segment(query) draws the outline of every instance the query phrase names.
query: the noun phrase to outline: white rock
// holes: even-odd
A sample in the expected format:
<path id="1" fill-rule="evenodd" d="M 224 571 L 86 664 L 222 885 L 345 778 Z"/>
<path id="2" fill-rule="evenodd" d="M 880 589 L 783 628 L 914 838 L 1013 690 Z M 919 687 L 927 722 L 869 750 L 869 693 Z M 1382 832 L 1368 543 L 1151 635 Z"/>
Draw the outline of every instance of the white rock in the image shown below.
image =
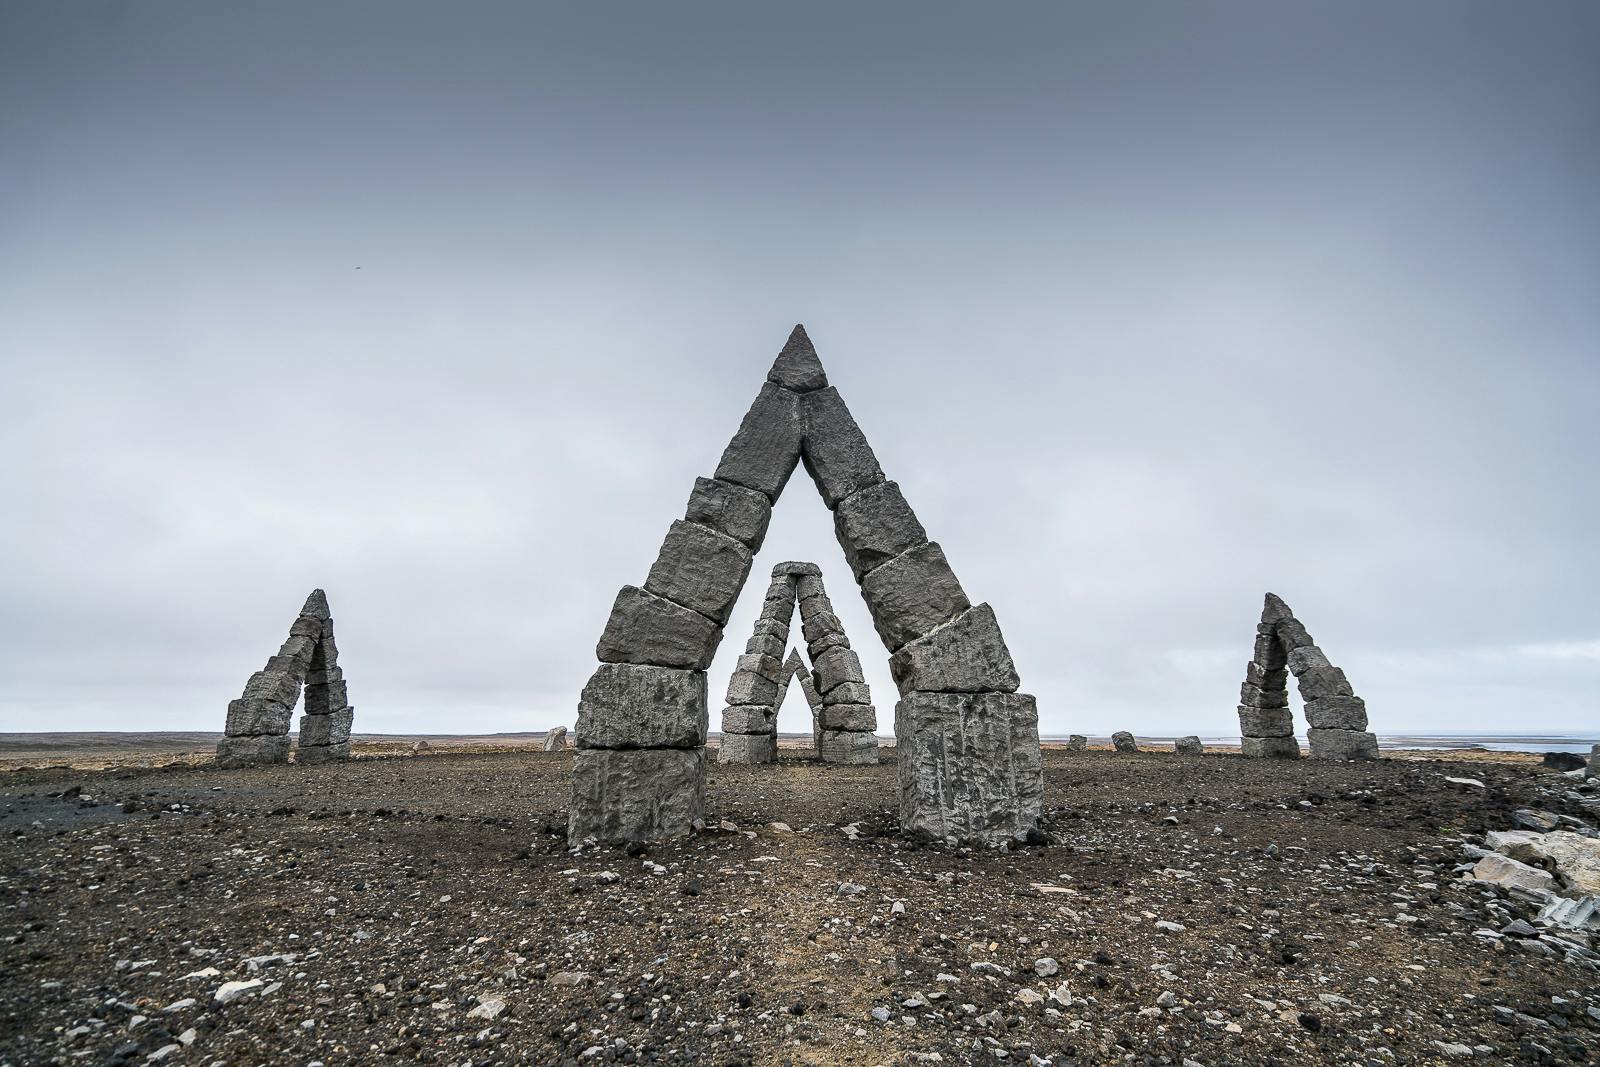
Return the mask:
<path id="1" fill-rule="evenodd" d="M 1034 961 L 1034 970 L 1037 975 L 1047 978 L 1056 975 L 1059 971 L 1058 961 L 1050 957 L 1042 957 Z"/>
<path id="2" fill-rule="evenodd" d="M 1182 932 L 1187 929 L 1184 925 L 1168 920 L 1157 920 L 1154 925 L 1157 929 L 1166 932 Z"/>
<path id="3" fill-rule="evenodd" d="M 214 998 L 217 1003 L 228 1003 L 247 993 L 262 987 L 264 983 L 259 979 L 251 979 L 246 981 L 233 981 L 222 984 L 215 992 Z"/>
<path id="4" fill-rule="evenodd" d="M 489 1020 L 493 1020 L 506 1010 L 507 1003 L 503 997 L 480 995 L 478 1004 L 467 1013 L 467 1018 L 479 1018 Z"/>

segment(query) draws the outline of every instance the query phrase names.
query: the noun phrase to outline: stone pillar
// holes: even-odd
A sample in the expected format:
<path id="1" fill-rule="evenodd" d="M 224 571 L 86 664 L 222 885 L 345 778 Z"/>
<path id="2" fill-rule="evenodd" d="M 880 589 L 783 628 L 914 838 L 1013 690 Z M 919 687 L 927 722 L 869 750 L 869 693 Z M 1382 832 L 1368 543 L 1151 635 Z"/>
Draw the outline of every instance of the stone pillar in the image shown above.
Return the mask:
<path id="1" fill-rule="evenodd" d="M 1287 674 L 1287 653 L 1277 633 L 1277 621 L 1288 613 L 1278 598 L 1269 593 L 1257 630 L 1252 659 L 1247 664 L 1238 707 L 1241 735 L 1241 755 L 1251 758 L 1298 758 L 1300 754 L 1298 743 L 1294 737 L 1292 713 L 1288 705 Z"/>
<path id="2" fill-rule="evenodd" d="M 818 758 L 824 763 L 875 764 L 879 760 L 876 713 L 858 656 L 852 648 L 824 588 L 819 571 L 795 575 L 795 588 L 805 638 L 814 669 L 811 676 L 812 688 L 820 701 L 820 709 L 814 705 L 814 733 Z"/>
<path id="3" fill-rule="evenodd" d="M 348 703 L 347 683 L 338 662 L 338 655 L 331 615 L 321 619 L 322 631 L 306 675 L 303 711 L 300 722 L 296 763 L 310 765 L 349 760 L 351 748 L 350 738 L 354 709 Z M 327 611 L 325 599 L 321 609 Z"/>
<path id="4" fill-rule="evenodd" d="M 718 763 L 758 764 L 776 761 L 776 718 L 789 675 L 781 657 L 787 645 L 794 608 L 795 593 L 792 580 L 782 564 L 775 570 L 753 633 L 729 683 L 721 726 L 722 737 L 718 752 Z"/>
<path id="5" fill-rule="evenodd" d="M 312 592 L 291 627 L 288 638 L 262 670 L 250 676 L 239 699 L 229 702 L 223 739 L 218 744 L 216 762 L 223 767 L 287 762 L 290 749 L 289 728 L 296 702 L 321 643 L 324 622 L 329 616 L 325 593 L 319 589 Z"/>

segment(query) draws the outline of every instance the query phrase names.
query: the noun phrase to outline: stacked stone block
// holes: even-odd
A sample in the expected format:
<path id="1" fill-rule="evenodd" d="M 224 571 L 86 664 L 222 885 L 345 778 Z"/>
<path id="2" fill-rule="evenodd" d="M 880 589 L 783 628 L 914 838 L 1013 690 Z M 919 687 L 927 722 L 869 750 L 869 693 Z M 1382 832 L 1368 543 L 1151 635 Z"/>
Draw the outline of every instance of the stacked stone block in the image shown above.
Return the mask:
<path id="1" fill-rule="evenodd" d="M 303 685 L 305 690 L 305 713 L 301 720 L 297 761 L 310 764 L 348 759 L 353 709 L 348 706 L 346 682 L 338 663 L 333 624 L 325 593 L 318 588 L 309 595 L 286 640 L 262 670 L 250 677 L 240 698 L 229 703 L 224 737 L 218 745 L 217 763 L 227 766 L 288 762 L 289 728 Z"/>
<path id="2" fill-rule="evenodd" d="M 1239 703 L 1242 755 L 1260 758 L 1297 758 L 1299 754 L 1288 697 L 1287 678 L 1293 673 L 1305 706 L 1310 754 L 1314 758 L 1341 759 L 1368 759 L 1378 757 L 1376 738 L 1369 730 L 1364 701 L 1355 695 L 1343 671 L 1333 666 L 1283 600 L 1268 592 L 1257 632 L 1253 657 L 1247 665 Z"/>

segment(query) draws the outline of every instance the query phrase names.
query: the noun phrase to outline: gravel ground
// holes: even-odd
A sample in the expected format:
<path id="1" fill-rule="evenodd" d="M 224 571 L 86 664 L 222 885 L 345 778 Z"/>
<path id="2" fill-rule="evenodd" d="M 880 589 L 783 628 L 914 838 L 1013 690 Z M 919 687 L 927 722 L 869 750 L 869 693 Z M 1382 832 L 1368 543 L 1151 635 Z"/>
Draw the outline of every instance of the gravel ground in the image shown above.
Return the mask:
<path id="1" fill-rule="evenodd" d="M 707 833 L 643 850 L 566 850 L 563 832 L 570 754 L 497 753 L 358 760 L 342 767 L 221 770 L 192 766 L 101 772 L 19 769 L 0 778 L 0 1064 L 448 1064 L 1016 1064 L 1591 1063 L 1600 1061 L 1600 974 L 1591 955 L 1501 931 L 1533 911 L 1493 888 L 1458 880 L 1464 846 L 1526 806 L 1595 821 L 1594 789 L 1525 765 L 1418 760 L 1349 764 L 1049 751 L 1046 757 L 1049 844 L 1000 854 L 915 849 L 893 836 L 893 751 L 878 768 L 825 767 L 790 757 L 772 768 L 712 767 Z M 1476 777 L 1485 787 L 1446 783 L 1445 775 Z"/>

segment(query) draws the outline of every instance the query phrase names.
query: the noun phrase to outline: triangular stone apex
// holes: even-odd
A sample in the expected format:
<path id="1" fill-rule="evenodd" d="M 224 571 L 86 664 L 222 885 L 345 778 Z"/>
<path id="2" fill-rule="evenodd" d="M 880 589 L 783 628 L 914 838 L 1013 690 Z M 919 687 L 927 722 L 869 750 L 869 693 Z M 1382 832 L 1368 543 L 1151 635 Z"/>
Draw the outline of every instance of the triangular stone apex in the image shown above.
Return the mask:
<path id="1" fill-rule="evenodd" d="M 809 392 L 825 388 L 828 384 L 825 371 L 803 326 L 796 325 L 769 372 L 767 380 L 796 392 Z"/>
<path id="2" fill-rule="evenodd" d="M 324 589 L 317 588 L 313 590 L 306 600 L 300 612 L 300 616 L 325 620 L 332 616 Z"/>

